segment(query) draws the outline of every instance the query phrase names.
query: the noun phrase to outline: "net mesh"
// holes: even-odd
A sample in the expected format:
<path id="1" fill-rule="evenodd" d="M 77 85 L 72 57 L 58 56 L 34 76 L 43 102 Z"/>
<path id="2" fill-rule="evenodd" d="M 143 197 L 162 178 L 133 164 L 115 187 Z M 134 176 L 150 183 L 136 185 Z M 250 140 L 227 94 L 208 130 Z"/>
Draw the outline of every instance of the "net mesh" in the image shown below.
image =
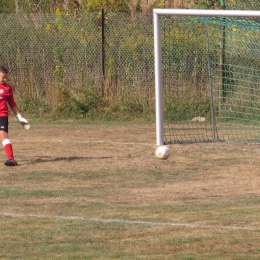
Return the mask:
<path id="1" fill-rule="evenodd" d="M 162 17 L 162 41 L 164 108 L 164 137 L 166 143 L 179 142 L 191 142 L 221 140 L 226 141 L 260 142 L 259 120 L 260 114 L 260 91 L 259 87 L 260 53 L 259 37 L 260 33 L 260 20 L 255 18 L 199 17 L 183 17 Z"/>

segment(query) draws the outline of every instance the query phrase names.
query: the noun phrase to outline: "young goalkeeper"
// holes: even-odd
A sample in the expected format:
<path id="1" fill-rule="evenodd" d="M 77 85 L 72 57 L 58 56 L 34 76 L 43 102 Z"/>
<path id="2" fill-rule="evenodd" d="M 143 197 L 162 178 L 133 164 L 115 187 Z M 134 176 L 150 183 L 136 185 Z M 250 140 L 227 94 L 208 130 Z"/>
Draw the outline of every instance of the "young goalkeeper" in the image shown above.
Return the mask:
<path id="1" fill-rule="evenodd" d="M 28 121 L 24 118 L 22 116 L 19 112 L 16 104 L 14 100 L 13 92 L 12 87 L 8 84 L 6 83 L 8 76 L 8 69 L 4 66 L 0 66 L 0 141 L 2 141 L 6 155 L 8 159 L 4 164 L 7 166 L 18 166 L 18 163 L 15 161 L 12 148 L 12 145 L 8 135 L 8 104 L 19 122 L 26 130 L 30 128 Z"/>

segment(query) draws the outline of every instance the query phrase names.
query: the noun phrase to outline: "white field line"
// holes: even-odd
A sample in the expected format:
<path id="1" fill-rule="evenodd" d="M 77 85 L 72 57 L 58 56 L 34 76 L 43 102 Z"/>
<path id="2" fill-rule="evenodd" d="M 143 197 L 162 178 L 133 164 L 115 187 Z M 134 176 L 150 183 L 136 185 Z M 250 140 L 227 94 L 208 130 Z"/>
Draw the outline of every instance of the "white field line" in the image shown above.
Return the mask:
<path id="1" fill-rule="evenodd" d="M 86 141 L 72 140 L 67 139 L 65 140 L 60 139 L 50 140 L 45 140 L 41 139 L 43 140 L 32 141 L 26 140 L 26 142 L 34 143 L 37 142 L 42 142 L 46 143 L 51 142 L 62 142 L 66 143 L 66 142 L 83 143 L 100 143 L 100 144 L 104 143 L 108 143 L 118 145 L 141 145 L 152 146 L 156 146 L 156 144 L 155 143 L 151 143 L 135 142 L 123 142 L 109 141 L 99 140 L 95 141 L 85 140 Z"/>
<path id="2" fill-rule="evenodd" d="M 153 143 L 155 144 L 149 143 L 144 143 L 140 142 L 142 143 L 136 142 L 123 142 L 107 141 L 75 141 L 71 140 L 72 142 L 83 143 L 107 143 L 119 145 L 145 145 L 149 146 L 154 145 L 154 146 L 157 144 Z"/>
<path id="3" fill-rule="evenodd" d="M 260 231 L 260 227 L 247 227 L 233 226 L 211 225 L 201 225 L 185 223 L 162 222 L 157 222 L 137 220 L 133 220 L 113 219 L 105 219 L 93 217 L 93 218 L 89 217 L 89 218 L 77 216 L 70 216 L 52 215 L 48 215 L 28 214 L 14 213 L 4 212 L 0 212 L 0 216 L 12 217 L 17 218 L 34 218 L 57 219 L 74 220 L 98 222 L 109 223 L 116 223 L 136 225 L 158 226 L 168 226 L 183 227 L 187 228 L 204 229 L 216 229 L 235 230 L 256 231 Z"/>
<path id="4" fill-rule="evenodd" d="M 47 140 L 41 139 L 43 140 L 36 140 L 38 141 L 32 140 L 34 141 L 26 140 L 27 143 L 43 142 L 46 143 L 51 142 L 62 143 L 60 142 L 67 143 L 65 142 L 84 143 L 91 143 L 102 144 L 104 143 L 118 145 L 137 145 L 152 146 L 156 147 L 156 143 L 134 142 L 120 142 L 116 141 L 96 140 L 93 141 L 89 140 L 81 140 L 83 141 L 78 140 L 66 139 L 67 140 L 60 139 L 56 139 L 50 140 L 52 139 Z M 228 150 L 232 150 L 251 151 L 260 152 L 260 148 L 257 148 L 251 147 L 247 149 L 248 148 L 242 148 L 227 146 L 218 146 L 204 145 L 206 146 L 201 146 L 201 148 L 210 149 Z M 172 144 L 172 148 L 174 148 L 178 147 L 178 149 L 187 146 L 187 144 Z M 14 143 L 17 141 L 13 141 Z"/>

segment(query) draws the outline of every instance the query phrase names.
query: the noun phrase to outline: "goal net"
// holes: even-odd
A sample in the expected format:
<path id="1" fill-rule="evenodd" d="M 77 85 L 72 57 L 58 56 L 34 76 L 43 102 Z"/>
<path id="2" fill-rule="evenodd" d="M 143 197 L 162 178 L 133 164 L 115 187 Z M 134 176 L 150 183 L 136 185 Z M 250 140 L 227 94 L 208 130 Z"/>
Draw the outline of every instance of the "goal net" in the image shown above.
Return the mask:
<path id="1" fill-rule="evenodd" d="M 156 92 L 156 141 L 157 145 L 172 143 L 222 141 L 260 143 L 260 137 L 260 11 L 199 10 L 163 9 L 154 9 L 155 84 Z"/>

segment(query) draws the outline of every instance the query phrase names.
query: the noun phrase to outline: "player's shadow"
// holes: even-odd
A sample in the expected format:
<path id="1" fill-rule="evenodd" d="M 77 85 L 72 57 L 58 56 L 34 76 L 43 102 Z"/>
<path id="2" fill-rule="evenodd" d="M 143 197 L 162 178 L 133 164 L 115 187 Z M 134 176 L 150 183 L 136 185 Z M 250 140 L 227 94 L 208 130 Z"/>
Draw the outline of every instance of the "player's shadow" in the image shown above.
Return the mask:
<path id="1" fill-rule="evenodd" d="M 67 161 L 84 160 L 93 160 L 97 159 L 97 160 L 113 158 L 111 157 L 102 156 L 97 157 L 85 156 L 87 157 L 78 156 L 80 157 L 75 156 L 71 157 L 57 157 L 45 156 L 43 157 L 32 160 L 31 164 L 32 163 L 41 163 L 50 162 Z"/>

